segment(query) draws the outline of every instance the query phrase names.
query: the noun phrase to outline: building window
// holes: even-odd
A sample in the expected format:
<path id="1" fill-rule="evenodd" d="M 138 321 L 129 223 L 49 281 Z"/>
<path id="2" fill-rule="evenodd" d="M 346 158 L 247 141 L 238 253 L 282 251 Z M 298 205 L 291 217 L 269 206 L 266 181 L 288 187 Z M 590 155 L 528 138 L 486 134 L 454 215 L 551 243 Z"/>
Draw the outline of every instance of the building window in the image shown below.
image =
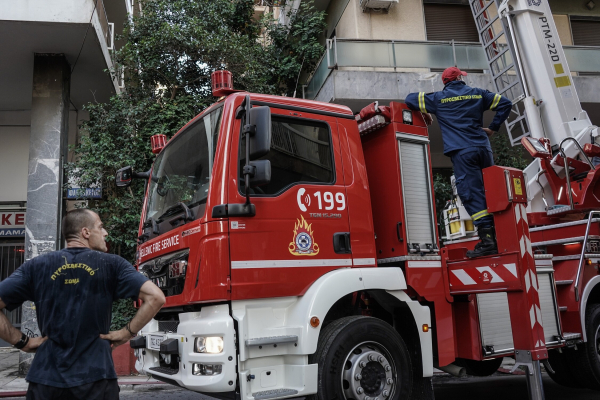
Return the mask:
<path id="1" fill-rule="evenodd" d="M 571 27 L 573 39 L 573 44 L 576 46 L 600 46 L 600 19 L 596 17 L 589 17 L 571 16 Z"/>
<path id="2" fill-rule="evenodd" d="M 479 37 L 473 16 L 471 12 L 470 6 L 458 4 L 424 4 L 424 9 L 427 40 L 432 41 L 450 41 L 453 39 L 459 42 L 479 42 Z"/>
<path id="3" fill-rule="evenodd" d="M 283 118 L 272 115 L 272 136 L 270 152 L 266 155 L 260 158 L 270 160 L 271 166 L 271 182 L 266 185 L 251 189 L 253 195 L 276 195 L 284 191 L 288 188 L 298 183 L 318 183 L 333 184 L 335 179 L 330 130 L 327 124 L 321 122 L 288 118 Z M 244 195 L 244 180 L 242 172 L 242 168 L 245 163 L 245 139 L 243 136 L 240 141 L 240 150 L 239 157 L 240 161 L 239 172 L 240 192 Z"/>

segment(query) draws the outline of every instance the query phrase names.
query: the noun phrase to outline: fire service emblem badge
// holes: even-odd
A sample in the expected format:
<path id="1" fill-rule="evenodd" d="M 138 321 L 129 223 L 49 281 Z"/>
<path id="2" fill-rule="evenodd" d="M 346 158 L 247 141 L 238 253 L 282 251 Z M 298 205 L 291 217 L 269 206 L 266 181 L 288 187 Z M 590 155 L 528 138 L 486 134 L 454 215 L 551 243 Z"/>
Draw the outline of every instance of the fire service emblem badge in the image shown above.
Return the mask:
<path id="1" fill-rule="evenodd" d="M 308 224 L 302 215 L 301 218 L 297 220 L 293 234 L 293 241 L 289 245 L 289 250 L 292 255 L 299 256 L 316 256 L 319 252 L 319 248 L 318 244 L 314 242 L 314 234 L 311 228 L 312 224 Z"/>

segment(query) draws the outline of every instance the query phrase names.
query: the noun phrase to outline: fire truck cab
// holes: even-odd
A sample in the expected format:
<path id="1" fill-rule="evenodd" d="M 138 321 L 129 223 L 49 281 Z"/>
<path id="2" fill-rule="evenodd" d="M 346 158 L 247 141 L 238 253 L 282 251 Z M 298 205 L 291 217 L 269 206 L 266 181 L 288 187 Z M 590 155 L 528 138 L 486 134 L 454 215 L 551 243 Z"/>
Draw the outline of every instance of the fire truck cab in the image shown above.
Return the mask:
<path id="1" fill-rule="evenodd" d="M 547 358 L 547 349 L 564 345 L 557 308 L 551 258 L 533 257 L 525 209 L 527 202 L 521 171 L 495 166 L 487 171 L 486 186 L 493 194 L 496 225 L 504 228 L 498 239 L 504 253 L 469 261 L 464 255 L 475 243 L 456 241 L 442 248 L 438 237 L 427 128 L 421 115 L 394 101 L 389 107 L 368 106 L 358 120 L 347 107 L 283 97 L 225 91 L 226 97 L 197 116 L 164 145 L 164 140 L 154 138 L 157 155 L 149 178 L 139 232 L 138 269 L 161 288 L 168 299 L 163 309 L 130 343 L 137 357 L 136 368 L 158 379 L 220 398 L 275 399 L 305 396 L 316 399 L 383 399 L 434 398 L 431 382 L 434 366 L 454 374 L 492 374 L 505 356 L 525 355 L 517 359 L 539 379 L 539 361 Z M 132 178 L 130 167 L 118 172 L 116 181 L 123 186 Z"/>

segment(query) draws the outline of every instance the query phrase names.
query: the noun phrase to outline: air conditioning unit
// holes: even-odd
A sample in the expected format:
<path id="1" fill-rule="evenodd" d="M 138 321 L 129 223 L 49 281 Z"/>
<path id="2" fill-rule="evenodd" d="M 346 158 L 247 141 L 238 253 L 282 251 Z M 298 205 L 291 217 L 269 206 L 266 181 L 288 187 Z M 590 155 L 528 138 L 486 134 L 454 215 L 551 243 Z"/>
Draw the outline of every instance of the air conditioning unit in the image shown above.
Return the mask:
<path id="1" fill-rule="evenodd" d="M 399 0 L 360 0 L 360 5 L 363 11 L 364 12 L 377 11 L 384 12 L 388 12 L 390 7 L 394 4 L 399 2 Z"/>

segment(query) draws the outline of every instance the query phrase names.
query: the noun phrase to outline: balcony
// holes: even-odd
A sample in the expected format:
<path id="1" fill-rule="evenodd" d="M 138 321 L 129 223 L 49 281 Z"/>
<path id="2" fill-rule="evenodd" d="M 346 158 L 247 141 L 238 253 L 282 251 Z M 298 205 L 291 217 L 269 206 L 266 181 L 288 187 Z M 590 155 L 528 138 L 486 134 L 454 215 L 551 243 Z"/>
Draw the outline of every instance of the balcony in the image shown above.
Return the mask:
<path id="1" fill-rule="evenodd" d="M 398 41 L 372 41 L 339 39 L 335 38 L 327 41 L 327 49 L 305 87 L 304 96 L 308 99 L 319 99 L 319 93 L 333 70 L 351 71 L 402 72 L 429 72 L 430 69 L 439 70 L 455 65 L 464 70 L 481 72 L 489 69 L 480 43 L 439 42 L 427 41 L 418 42 Z M 564 49 L 571 71 L 581 75 L 600 74 L 600 48 L 594 47 L 585 47 L 565 46 Z M 593 102 L 600 102 L 600 94 L 596 94 L 597 99 Z"/>
<path id="2" fill-rule="evenodd" d="M 26 1 L 5 1 L 0 3 L 0 36 L 11 39 L 0 42 L 0 50 L 6 62 L 0 65 L 0 84 L 4 90 L 4 96 L 0 96 L 0 110 L 28 110 L 31 106 L 31 93 L 33 70 L 33 53 L 57 53 L 64 54 L 71 67 L 75 66 L 71 78 L 71 100 L 78 109 L 89 102 L 100 101 L 107 101 L 109 97 L 121 90 L 119 80 L 104 71 L 113 67 L 111 53 L 115 45 L 115 33 L 120 32 L 131 8 L 131 0 L 30 0 Z"/>

